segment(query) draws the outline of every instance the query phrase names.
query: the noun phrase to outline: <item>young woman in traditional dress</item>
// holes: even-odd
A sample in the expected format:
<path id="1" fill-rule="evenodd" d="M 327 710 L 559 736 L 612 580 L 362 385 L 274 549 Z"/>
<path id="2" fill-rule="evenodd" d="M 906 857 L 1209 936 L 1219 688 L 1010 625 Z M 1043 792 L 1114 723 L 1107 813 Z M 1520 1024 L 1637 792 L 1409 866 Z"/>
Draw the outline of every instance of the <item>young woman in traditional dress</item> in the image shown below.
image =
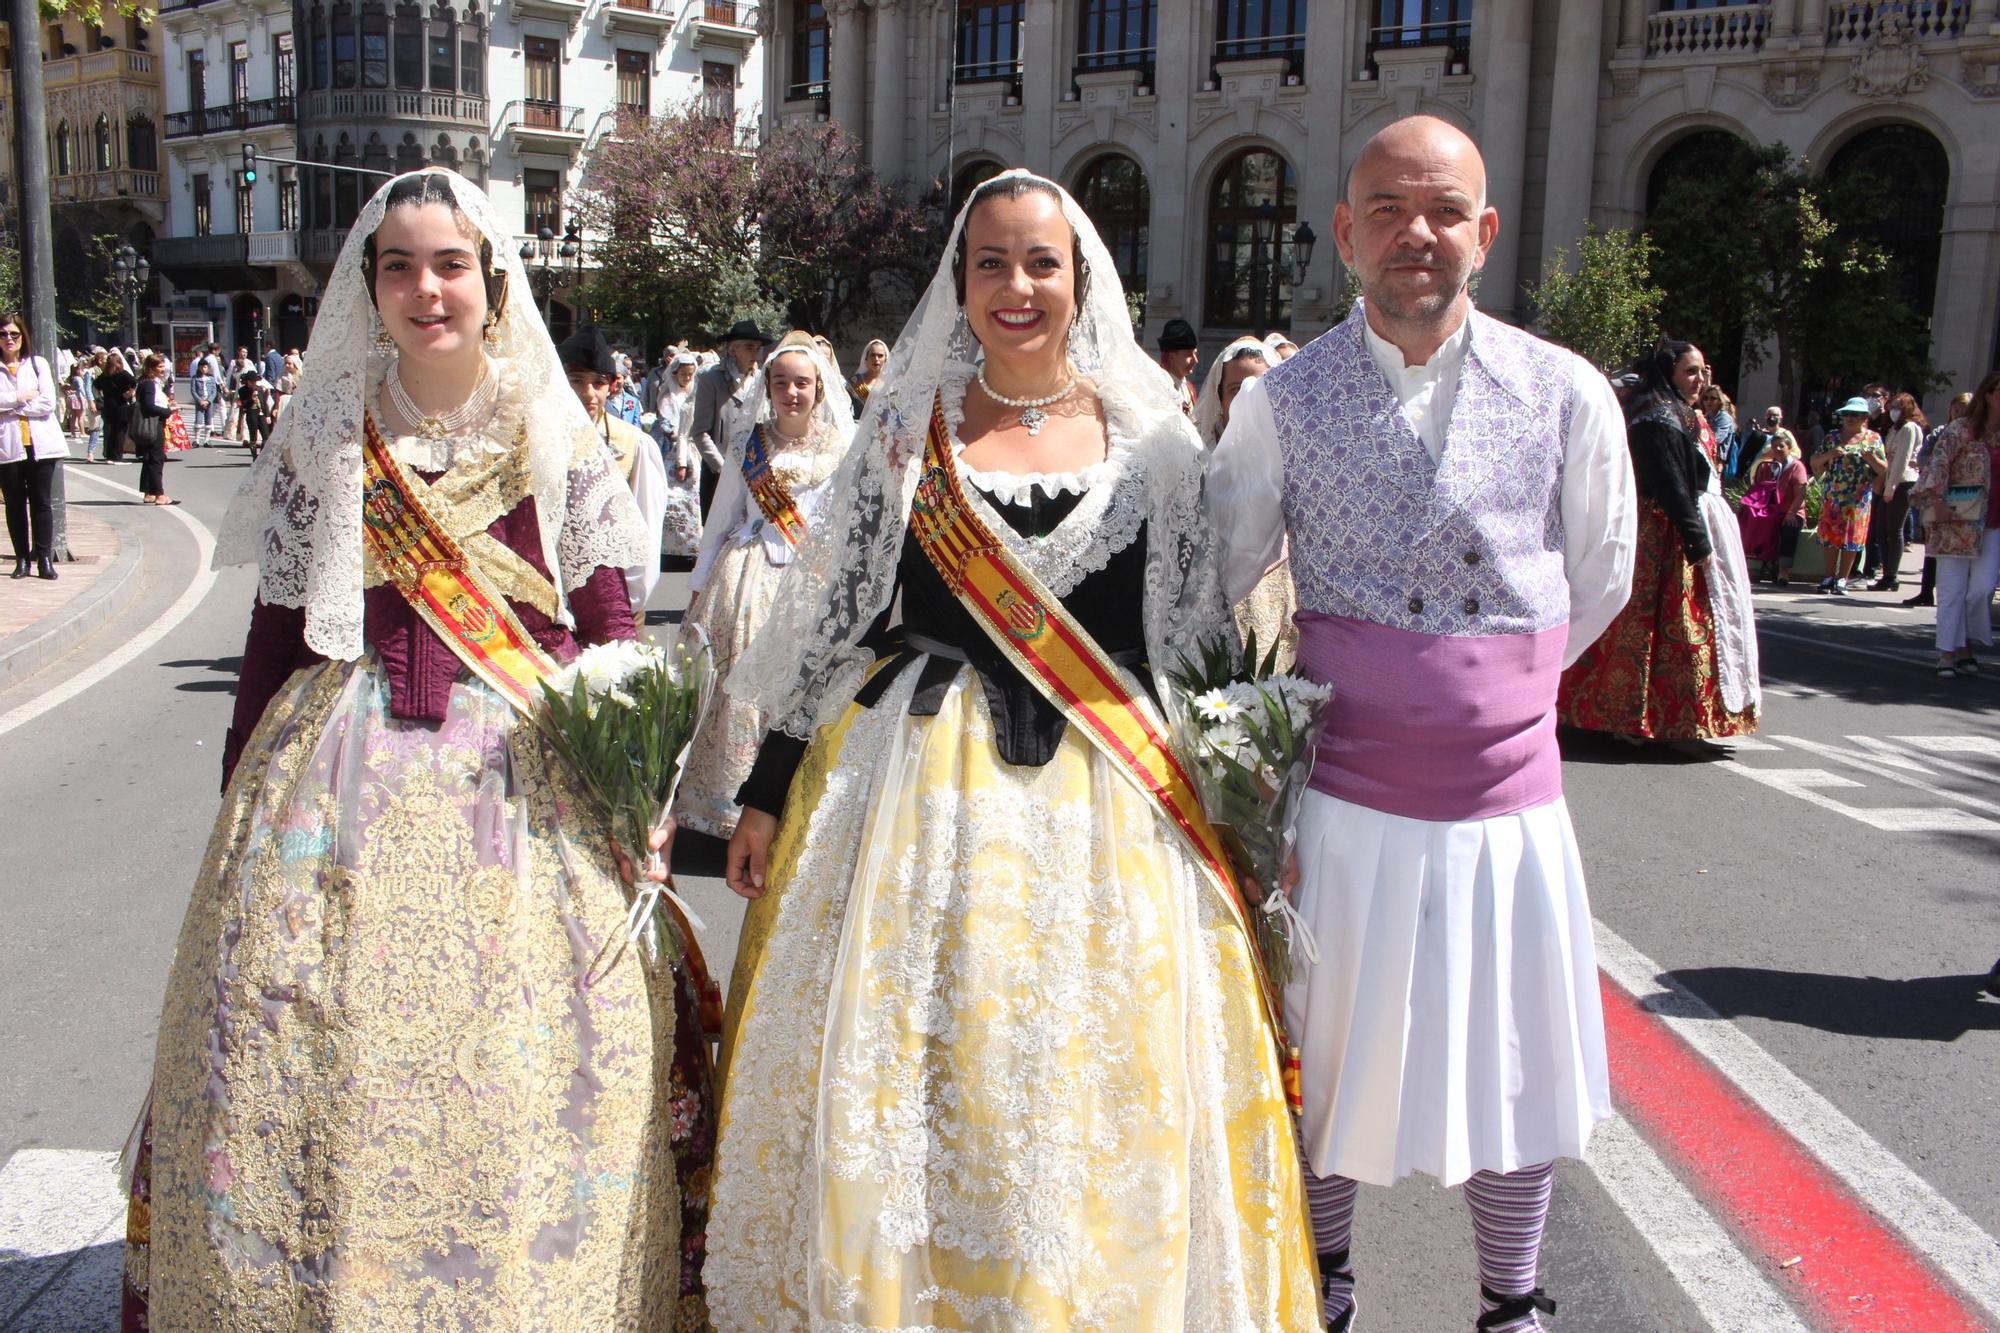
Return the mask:
<path id="1" fill-rule="evenodd" d="M 1718 469 L 1703 442 L 1704 425 L 1693 405 L 1706 377 L 1701 351 L 1686 342 L 1664 339 L 1634 367 L 1642 382 L 1626 401 L 1628 441 L 1640 503 L 1637 552 L 1630 598 L 1612 624 L 1563 674 L 1556 712 L 1561 725 L 1609 733 L 1635 743 L 1646 740 L 1708 740 L 1756 731 L 1761 695 L 1750 587 L 1738 521 L 1721 496 Z"/>
<path id="2" fill-rule="evenodd" d="M 587 821 L 582 791 L 527 718 L 539 677 L 586 645 L 634 635 L 623 570 L 648 546 L 624 479 L 565 382 L 510 241 L 483 195 L 454 173 L 426 170 L 379 189 L 350 231 L 320 310 L 303 385 L 226 517 L 220 559 L 261 565 L 225 766 L 225 796 L 182 929 L 161 1017 L 149 1121 L 137 1139 L 125 1306 L 126 1328 L 674 1330 L 702 1320 L 698 1273 L 708 1130 L 704 1053 L 687 992 L 625 942 L 626 893 L 606 835 Z"/>
<path id="3" fill-rule="evenodd" d="M 720 685 L 696 734 L 676 805 L 679 825 L 726 841 L 739 819 L 736 791 L 749 774 L 769 720 L 736 697 L 728 675 L 767 617 L 782 576 L 811 527 L 854 428 L 844 384 L 811 337 L 795 331 L 770 349 L 746 391 L 745 402 L 757 407 L 733 415 L 725 467 L 703 530 L 702 544 L 689 583 L 693 598 L 684 623 L 699 628 L 712 649 Z"/>
<path id="4" fill-rule="evenodd" d="M 1314 1269 L 1275 1034 L 1241 903 L 1159 742 L 1158 681 L 1204 636 L 1230 634 L 1201 504 L 1202 450 L 1164 372 L 1134 341 L 1113 261 L 1075 201 L 1048 180 L 1009 171 L 974 193 L 945 247 L 947 257 L 901 336 L 816 527 L 732 681 L 734 697 L 773 718 L 729 853 L 730 886 L 753 900 L 738 957 L 736 1015 L 710 1237 L 711 1313 L 718 1329 L 1294 1330 L 1318 1327 Z M 899 594 L 901 645 L 878 663 L 868 644 Z"/>
<path id="5" fill-rule="evenodd" d="M 1193 416 L 1204 447 L 1212 452 L 1229 424 L 1229 407 L 1244 384 L 1263 375 L 1271 368 L 1271 350 L 1264 340 L 1244 335 L 1230 342 L 1210 363 Z M 1272 567 L 1232 612 L 1238 630 L 1246 639 L 1254 634 L 1260 657 L 1275 643 L 1279 645 L 1278 669 L 1289 671 L 1295 659 L 1299 634 L 1293 619 L 1299 604 L 1287 557 Z"/>

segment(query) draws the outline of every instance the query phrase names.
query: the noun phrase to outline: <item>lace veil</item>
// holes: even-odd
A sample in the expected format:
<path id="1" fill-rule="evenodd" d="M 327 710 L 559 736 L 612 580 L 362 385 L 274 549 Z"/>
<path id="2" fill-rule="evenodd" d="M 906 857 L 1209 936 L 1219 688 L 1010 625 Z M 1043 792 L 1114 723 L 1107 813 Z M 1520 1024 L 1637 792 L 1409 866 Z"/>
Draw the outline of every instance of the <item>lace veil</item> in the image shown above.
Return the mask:
<path id="1" fill-rule="evenodd" d="M 781 354 L 802 353 L 808 357 L 819 378 L 820 388 L 812 415 L 811 435 L 817 448 L 845 449 L 857 429 L 845 387 L 838 370 L 816 344 L 803 334 L 792 333 L 769 348 L 741 394 L 742 401 L 755 409 L 732 414 L 727 430 L 729 467 L 740 468 L 743 448 L 753 427 L 769 423 L 774 415 L 766 385 L 766 371 L 772 360 Z"/>
<path id="2" fill-rule="evenodd" d="M 956 294 L 951 264 L 968 215 L 987 189 L 1028 172 L 1005 172 L 974 192 L 954 223 L 938 269 L 902 330 L 809 538 L 780 588 L 768 619 L 731 674 L 731 696 L 760 709 L 788 734 L 805 740 L 846 707 L 873 655 L 859 642 L 891 600 L 935 394 L 961 393 L 979 351 Z M 1147 543 L 1143 618 L 1152 669 L 1161 675 L 1191 649 L 1195 636 L 1231 633 L 1200 495 L 1205 459 L 1167 372 L 1135 340 L 1114 262 L 1086 215 L 1068 193 L 1049 183 L 1078 239 L 1090 278 L 1069 345 L 1072 364 L 1095 383 L 1106 406 L 1136 436 L 1121 465 L 1142 470 Z"/>
<path id="3" fill-rule="evenodd" d="M 347 234 L 314 324 L 298 389 L 224 516 L 215 564 L 259 563 L 259 596 L 267 603 L 305 609 L 305 640 L 313 650 L 332 659 L 357 659 L 363 650 L 362 423 L 390 362 L 376 347 L 377 321 L 362 272 L 363 243 L 380 225 L 397 178 L 378 188 Z M 495 420 L 522 423 L 546 567 L 555 573 L 561 622 L 571 625 L 566 596 L 601 565 L 621 569 L 645 558 L 644 528 L 630 494 L 570 388 L 537 308 L 526 271 L 483 191 L 454 172 L 430 168 L 448 182 L 460 212 L 491 246 L 495 265 L 506 277 L 506 300 L 488 351 L 501 386 Z"/>
<path id="4" fill-rule="evenodd" d="M 1212 450 L 1218 442 L 1222 429 L 1222 407 L 1220 397 L 1226 366 L 1242 352 L 1254 352 L 1270 366 L 1274 352 L 1264 340 L 1249 336 L 1241 336 L 1226 345 L 1212 361 L 1204 377 L 1195 411 L 1195 423 L 1204 446 Z"/>

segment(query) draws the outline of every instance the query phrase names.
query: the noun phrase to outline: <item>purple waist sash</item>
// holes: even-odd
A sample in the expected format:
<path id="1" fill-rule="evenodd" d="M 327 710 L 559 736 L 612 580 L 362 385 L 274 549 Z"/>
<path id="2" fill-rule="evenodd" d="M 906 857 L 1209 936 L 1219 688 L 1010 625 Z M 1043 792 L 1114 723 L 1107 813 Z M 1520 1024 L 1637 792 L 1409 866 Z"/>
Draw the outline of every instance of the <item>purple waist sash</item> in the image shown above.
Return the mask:
<path id="1" fill-rule="evenodd" d="M 1333 688 L 1328 722 L 1319 744 L 1311 786 L 1327 795 L 1405 818 L 1454 822 L 1515 813 L 1561 797 L 1560 757 L 1555 738 L 1555 704 L 1568 628 L 1560 625 L 1537 633 L 1472 637 L 1428 635 L 1315 612 L 1300 612 L 1298 671 Z"/>

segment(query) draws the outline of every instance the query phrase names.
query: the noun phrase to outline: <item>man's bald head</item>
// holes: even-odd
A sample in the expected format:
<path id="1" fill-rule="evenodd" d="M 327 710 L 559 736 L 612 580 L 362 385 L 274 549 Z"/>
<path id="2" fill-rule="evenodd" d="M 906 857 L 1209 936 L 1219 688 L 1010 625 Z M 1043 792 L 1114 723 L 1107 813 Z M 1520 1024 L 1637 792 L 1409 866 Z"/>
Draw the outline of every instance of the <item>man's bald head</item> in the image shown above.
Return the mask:
<path id="1" fill-rule="evenodd" d="M 1346 197 L 1351 206 L 1356 204 L 1356 183 L 1380 170 L 1386 164 L 1404 165 L 1419 164 L 1445 168 L 1476 184 L 1475 209 L 1485 207 L 1486 181 L 1483 159 L 1474 141 L 1460 129 L 1433 115 L 1414 115 L 1396 121 L 1375 134 L 1363 146 L 1350 169 L 1347 184 Z"/>

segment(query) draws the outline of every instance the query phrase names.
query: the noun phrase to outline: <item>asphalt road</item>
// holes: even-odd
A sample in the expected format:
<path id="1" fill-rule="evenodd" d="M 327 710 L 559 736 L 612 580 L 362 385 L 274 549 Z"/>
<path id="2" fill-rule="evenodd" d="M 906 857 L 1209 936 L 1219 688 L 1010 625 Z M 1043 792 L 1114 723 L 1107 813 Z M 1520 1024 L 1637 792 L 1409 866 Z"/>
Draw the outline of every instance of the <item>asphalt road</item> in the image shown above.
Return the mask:
<path id="1" fill-rule="evenodd" d="M 1833 1115 L 1791 1125 L 1808 1157 L 1841 1171 L 1855 1143 L 1874 1143 L 1905 1171 L 1928 1223 L 1884 1204 L 1879 1214 L 1927 1239 L 1911 1248 L 1920 1269 L 1952 1264 L 1986 1281 L 2000 1224 L 2000 1004 L 1979 1001 L 1976 984 L 2000 953 L 2000 678 L 1939 681 L 1929 673 L 1929 613 L 1887 608 L 1888 596 L 1835 599 L 1759 591 L 1766 722 L 1756 744 L 1704 752 L 1565 737 L 1565 778 L 1601 933 L 1640 966 L 1642 1001 L 1690 992 L 1708 1006 L 1690 1022 L 1743 1038 L 1773 1078 L 1796 1080 Z M 70 495 L 143 545 L 143 585 L 131 607 L 72 654 L 0 698 L 0 806 L 12 814 L 0 898 L 0 1004 L 7 1015 L 0 1064 L 0 1330 L 107 1328 L 117 1253 L 106 1155 L 122 1145 L 144 1096 L 173 939 L 216 812 L 220 754 L 254 581 L 248 570 L 223 570 L 202 593 L 199 559 L 248 460 L 231 450 L 198 452 L 170 465 L 169 489 L 186 503 L 169 513 L 136 504 L 136 468 L 73 467 Z M 1727 1313 L 1732 1282 L 1748 1300 L 1761 1282 L 1790 1299 L 1800 1327 L 1848 1327 L 1799 1294 L 1802 1275 L 1757 1248 L 1757 1175 L 1742 1199 L 1717 1195 L 1700 1170 L 1617 1123 L 1588 1163 L 1562 1163 L 1543 1268 L 1560 1329 L 1641 1331 L 1789 1325 Z M 1354 1253 L 1367 1332 L 1469 1328 L 1477 1307 L 1469 1225 L 1459 1198 L 1419 1178 L 1363 1194 Z M 740 906 L 717 881 L 683 885 L 711 927 L 704 946 L 721 971 L 732 957 Z M 1703 1252 L 1669 1216 L 1680 1181 L 1698 1202 L 1722 1248 Z M 1633 1141 L 1640 1160 L 1669 1163 L 1671 1180 L 1615 1168 L 1613 1149 Z M 667 577 L 648 619 L 666 623 L 686 597 L 683 578 Z M 1976 1328 L 2000 1309 L 1999 1283 L 1972 1301 Z M 1640 1103 L 1673 1074 L 1664 1068 L 1630 1085 Z"/>

